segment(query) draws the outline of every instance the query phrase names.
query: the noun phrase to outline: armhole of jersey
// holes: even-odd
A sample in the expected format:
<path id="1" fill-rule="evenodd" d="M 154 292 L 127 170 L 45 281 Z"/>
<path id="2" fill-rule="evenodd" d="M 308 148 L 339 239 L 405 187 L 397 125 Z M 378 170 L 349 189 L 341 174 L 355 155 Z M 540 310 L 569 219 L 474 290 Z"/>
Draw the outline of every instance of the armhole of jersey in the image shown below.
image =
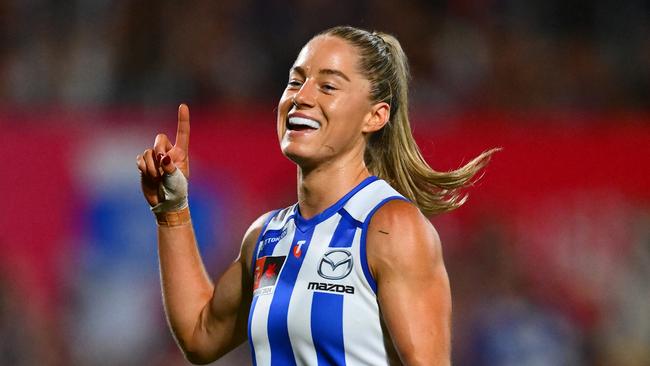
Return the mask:
<path id="1" fill-rule="evenodd" d="M 257 258 L 258 250 L 260 243 L 261 240 L 270 222 L 281 210 L 277 209 L 279 210 L 272 211 L 269 215 L 265 220 L 261 230 L 256 241 L 253 253 L 252 252 L 251 271 L 251 276 L 255 275 L 254 270 L 255 272 L 255 265 Z"/>
<path id="2" fill-rule="evenodd" d="M 362 233 L 360 241 L 360 258 L 362 267 L 366 280 L 372 289 L 376 296 L 377 293 L 377 285 L 375 280 L 370 271 L 367 259 L 366 244 L 367 237 L 367 233 L 370 222 L 376 211 L 389 201 L 396 200 L 410 201 L 404 197 L 400 196 L 391 196 L 384 199 L 375 206 L 370 212 L 363 223 L 362 229 Z"/>

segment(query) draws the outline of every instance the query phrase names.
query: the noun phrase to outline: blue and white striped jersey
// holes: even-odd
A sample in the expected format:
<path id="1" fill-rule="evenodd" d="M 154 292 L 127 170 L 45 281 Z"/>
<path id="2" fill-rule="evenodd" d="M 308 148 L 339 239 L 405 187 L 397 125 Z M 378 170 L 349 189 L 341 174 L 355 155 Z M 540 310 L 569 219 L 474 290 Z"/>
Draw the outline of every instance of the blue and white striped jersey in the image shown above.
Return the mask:
<path id="1" fill-rule="evenodd" d="M 300 214 L 297 204 L 276 212 L 262 230 L 254 254 L 254 294 L 248 321 L 248 331 L 254 365 L 264 366 L 309 365 L 389 365 L 392 352 L 391 343 L 382 327 L 376 295 L 376 284 L 369 270 L 365 249 L 366 234 L 371 217 L 388 200 L 406 199 L 384 181 L 373 176 L 366 179 L 332 206 L 311 219 L 304 219 Z"/>

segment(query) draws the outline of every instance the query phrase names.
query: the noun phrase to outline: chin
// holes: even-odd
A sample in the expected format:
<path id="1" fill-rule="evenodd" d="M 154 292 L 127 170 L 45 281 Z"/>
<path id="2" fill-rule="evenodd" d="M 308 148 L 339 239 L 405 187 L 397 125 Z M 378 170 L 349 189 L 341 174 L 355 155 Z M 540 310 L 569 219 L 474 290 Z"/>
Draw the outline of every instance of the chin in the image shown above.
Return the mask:
<path id="1" fill-rule="evenodd" d="M 288 146 L 283 146 L 281 150 L 284 156 L 302 168 L 310 167 L 316 164 L 317 162 L 316 160 L 310 152 L 306 151 L 308 149 L 301 148 L 301 146 L 292 146 L 291 144 Z"/>
<path id="2" fill-rule="evenodd" d="M 304 151 L 300 151 L 304 149 L 297 148 L 293 146 L 288 146 L 281 149 L 284 156 L 295 163 L 299 165 L 302 163 L 305 163 L 309 161 L 308 154 Z"/>

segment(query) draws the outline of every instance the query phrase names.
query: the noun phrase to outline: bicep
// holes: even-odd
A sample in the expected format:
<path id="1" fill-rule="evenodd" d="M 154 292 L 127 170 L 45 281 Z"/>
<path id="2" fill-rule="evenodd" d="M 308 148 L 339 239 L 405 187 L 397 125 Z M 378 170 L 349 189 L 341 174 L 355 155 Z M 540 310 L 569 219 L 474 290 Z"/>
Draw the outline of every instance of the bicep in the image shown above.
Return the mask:
<path id="1" fill-rule="evenodd" d="M 217 358 L 233 349 L 245 341 L 247 336 L 247 323 L 252 295 L 252 276 L 250 264 L 256 241 L 267 215 L 262 215 L 249 229 L 244 236 L 238 258 L 229 265 L 226 270 L 219 278 L 215 284 L 212 299 L 203 310 L 196 334 L 209 335 L 203 338 L 204 346 L 212 351 L 211 359 Z"/>
<path id="2" fill-rule="evenodd" d="M 378 290 L 377 295 L 383 317 L 397 351 L 405 364 L 410 365 L 429 364 L 444 365 L 449 363 L 450 338 L 451 298 L 448 277 L 442 257 L 440 242 L 436 232 L 426 219 L 415 217 L 407 212 L 398 212 L 400 214 L 381 217 L 369 226 L 368 241 L 368 259 L 377 282 Z"/>
<path id="3" fill-rule="evenodd" d="M 238 260 L 231 264 L 219 279 L 215 285 L 214 294 L 210 303 L 202 315 L 202 323 L 207 332 L 223 339 L 211 339 L 217 344 L 221 344 L 225 347 L 218 352 L 218 357 L 226 353 L 246 340 L 246 330 L 248 314 L 250 306 L 252 290 L 251 289 L 251 277 L 242 261 Z M 222 331 L 216 332 L 211 332 L 210 329 L 219 329 Z"/>

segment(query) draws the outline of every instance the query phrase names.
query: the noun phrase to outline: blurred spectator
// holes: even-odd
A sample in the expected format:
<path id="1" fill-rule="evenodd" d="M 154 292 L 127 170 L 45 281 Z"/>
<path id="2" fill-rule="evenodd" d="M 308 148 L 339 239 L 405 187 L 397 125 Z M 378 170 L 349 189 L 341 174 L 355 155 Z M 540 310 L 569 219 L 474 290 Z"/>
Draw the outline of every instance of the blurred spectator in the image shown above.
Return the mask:
<path id="1" fill-rule="evenodd" d="M 624 265 L 619 268 L 614 284 L 611 288 L 611 297 L 605 306 L 605 311 L 609 316 L 605 317 L 601 331 L 602 335 L 600 341 L 602 348 L 601 356 L 605 364 L 632 366 L 650 365 L 650 318 L 648 314 L 650 310 L 650 249 L 650 211 L 644 210 L 639 210 L 637 219 L 633 223 L 632 231 L 635 235 L 633 239 L 633 248 L 626 256 Z"/>
<path id="2" fill-rule="evenodd" d="M 0 365 L 13 365 L 17 366 L 40 365 L 62 366 L 67 364 L 66 356 L 67 346 L 61 336 L 63 331 L 59 326 L 59 319 L 48 318 L 46 314 L 42 312 L 30 303 L 25 289 L 20 289 L 13 285 L 14 281 L 3 271 L 0 275 Z"/>
<path id="3" fill-rule="evenodd" d="M 455 312 L 460 317 L 454 319 L 455 344 L 463 345 L 454 355 L 454 364 L 472 366 L 510 366 L 581 365 L 580 333 L 563 315 L 535 302 L 528 274 L 517 259 L 514 251 L 512 233 L 495 217 L 480 220 L 471 237 L 470 251 L 449 260 L 449 269 L 455 285 L 452 289 L 454 293 Z"/>
<path id="4" fill-rule="evenodd" d="M 21 297 L 16 296 L 6 282 L 3 277 L 0 281 L 0 364 L 5 365 L 31 365 L 39 363 L 37 353 L 31 352 L 31 348 L 34 343 L 35 339 L 34 331 L 30 322 L 30 316 L 26 314 L 23 306 L 20 302 Z"/>
<path id="5" fill-rule="evenodd" d="M 586 108 L 590 109 L 649 108 L 650 92 L 650 5 L 643 0 L 607 1 L 480 1 L 432 2 L 420 0 L 407 2 L 359 0 L 341 3 L 317 0 L 305 1 L 217 1 L 197 0 L 181 3 L 146 0 L 111 1 L 105 0 L 56 2 L 40 0 L 28 2 L 6 1 L 0 5 L 3 40 L 0 50 L 0 91 L 5 103 L 86 106 L 116 103 L 139 104 L 175 103 L 179 99 L 208 104 L 217 102 L 242 104 L 252 101 L 275 102 L 286 80 L 287 71 L 301 46 L 314 33 L 337 24 L 350 24 L 395 33 L 404 45 L 413 70 L 415 108 L 455 109 L 459 108 L 552 109 Z"/>

